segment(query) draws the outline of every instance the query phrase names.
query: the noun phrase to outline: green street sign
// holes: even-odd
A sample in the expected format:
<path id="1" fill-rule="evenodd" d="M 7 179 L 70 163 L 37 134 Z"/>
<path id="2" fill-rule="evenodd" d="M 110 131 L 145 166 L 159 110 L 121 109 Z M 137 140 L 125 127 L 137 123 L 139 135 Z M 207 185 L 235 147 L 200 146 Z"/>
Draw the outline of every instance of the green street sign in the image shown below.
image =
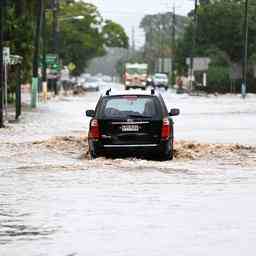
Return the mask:
<path id="1" fill-rule="evenodd" d="M 47 66 L 50 65 L 58 64 L 59 62 L 59 58 L 57 54 L 47 54 L 46 57 L 46 62 Z"/>
<path id="2" fill-rule="evenodd" d="M 57 54 L 47 54 L 46 57 L 46 66 L 48 67 L 53 65 L 57 65 L 55 64 L 59 65 L 59 58 Z M 43 58 L 41 55 L 40 58 L 39 62 L 40 66 L 43 66 Z"/>
<path id="3" fill-rule="evenodd" d="M 60 64 L 59 63 L 55 63 L 50 66 L 51 68 L 52 69 L 58 71 L 60 70 Z"/>

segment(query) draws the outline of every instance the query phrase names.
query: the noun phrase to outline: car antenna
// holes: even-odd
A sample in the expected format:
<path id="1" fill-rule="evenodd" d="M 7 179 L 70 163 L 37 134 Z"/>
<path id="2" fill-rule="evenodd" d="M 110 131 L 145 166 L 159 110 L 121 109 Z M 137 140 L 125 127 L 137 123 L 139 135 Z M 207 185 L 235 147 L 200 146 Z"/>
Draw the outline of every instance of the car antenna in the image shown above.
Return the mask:
<path id="1" fill-rule="evenodd" d="M 151 89 L 151 95 L 155 95 L 155 89 Z"/>
<path id="2" fill-rule="evenodd" d="M 106 95 L 109 96 L 111 91 L 111 88 L 106 91 Z"/>

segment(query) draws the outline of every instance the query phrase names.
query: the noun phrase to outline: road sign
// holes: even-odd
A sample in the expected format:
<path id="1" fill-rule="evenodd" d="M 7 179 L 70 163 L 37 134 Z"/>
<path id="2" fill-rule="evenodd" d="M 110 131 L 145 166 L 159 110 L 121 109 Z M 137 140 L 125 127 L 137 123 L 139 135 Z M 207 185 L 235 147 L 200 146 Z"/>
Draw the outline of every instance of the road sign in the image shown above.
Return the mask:
<path id="1" fill-rule="evenodd" d="M 50 68 L 51 69 L 58 71 L 60 71 L 60 64 L 59 63 L 55 63 L 51 65 Z"/>
<path id="2" fill-rule="evenodd" d="M 14 65 L 21 64 L 23 59 L 21 56 L 17 55 L 10 55 L 10 60 L 9 64 L 12 65 Z"/>
<path id="3" fill-rule="evenodd" d="M 3 58 L 4 64 L 9 64 L 10 62 L 10 48 L 8 47 L 4 47 L 3 50 Z"/>
<path id="4" fill-rule="evenodd" d="M 59 58 L 57 54 L 47 54 L 46 57 L 46 62 L 47 66 L 50 65 L 58 64 L 59 62 Z"/>
<path id="5" fill-rule="evenodd" d="M 203 57 L 196 57 L 194 58 L 193 59 L 193 70 L 196 71 L 207 71 L 211 60 L 209 59 L 211 58 Z M 186 58 L 186 63 L 189 67 L 190 65 L 190 60 L 191 60 L 190 58 Z"/>
<path id="6" fill-rule="evenodd" d="M 76 69 L 76 65 L 73 63 L 69 63 L 68 66 L 69 71 L 72 72 Z"/>

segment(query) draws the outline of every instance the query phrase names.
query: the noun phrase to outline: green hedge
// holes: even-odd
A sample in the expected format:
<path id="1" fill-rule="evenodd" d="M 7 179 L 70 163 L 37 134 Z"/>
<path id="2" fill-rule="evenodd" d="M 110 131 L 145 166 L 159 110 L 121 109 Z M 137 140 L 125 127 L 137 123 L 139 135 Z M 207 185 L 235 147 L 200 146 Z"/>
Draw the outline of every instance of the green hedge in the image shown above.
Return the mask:
<path id="1" fill-rule="evenodd" d="M 225 66 L 212 66 L 210 65 L 208 72 L 208 78 L 207 87 L 207 91 L 210 93 L 216 92 L 221 93 L 226 93 L 230 91 L 230 85 L 229 72 L 229 68 Z"/>

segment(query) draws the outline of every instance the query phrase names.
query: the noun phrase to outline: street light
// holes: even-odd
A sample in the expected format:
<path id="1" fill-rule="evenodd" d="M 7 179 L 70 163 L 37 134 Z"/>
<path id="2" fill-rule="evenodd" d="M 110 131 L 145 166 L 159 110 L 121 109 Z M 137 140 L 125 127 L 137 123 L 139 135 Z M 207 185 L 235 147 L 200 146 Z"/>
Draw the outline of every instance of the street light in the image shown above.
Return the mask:
<path id="1" fill-rule="evenodd" d="M 248 57 L 248 4 L 249 0 L 245 0 L 244 21 L 244 29 L 243 34 L 244 32 L 243 47 L 243 64 L 242 77 L 241 94 L 244 99 L 246 97 L 247 85 L 247 75 Z"/>

